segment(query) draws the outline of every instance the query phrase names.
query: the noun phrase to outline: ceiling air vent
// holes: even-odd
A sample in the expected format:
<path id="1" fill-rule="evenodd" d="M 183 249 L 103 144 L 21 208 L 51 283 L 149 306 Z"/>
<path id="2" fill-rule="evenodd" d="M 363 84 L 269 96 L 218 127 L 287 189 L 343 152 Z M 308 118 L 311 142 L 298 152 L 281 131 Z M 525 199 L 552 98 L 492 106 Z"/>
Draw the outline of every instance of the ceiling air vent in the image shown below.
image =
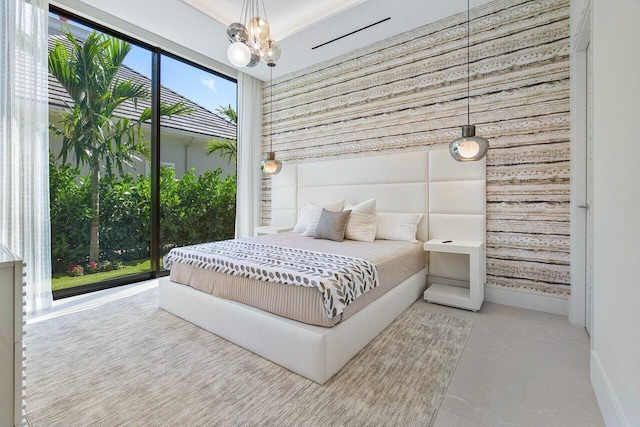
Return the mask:
<path id="1" fill-rule="evenodd" d="M 391 19 L 392 18 L 388 17 L 386 18 L 381 20 L 353 31 L 323 43 L 311 48 L 313 50 L 324 46 L 354 34 L 382 23 Z"/>

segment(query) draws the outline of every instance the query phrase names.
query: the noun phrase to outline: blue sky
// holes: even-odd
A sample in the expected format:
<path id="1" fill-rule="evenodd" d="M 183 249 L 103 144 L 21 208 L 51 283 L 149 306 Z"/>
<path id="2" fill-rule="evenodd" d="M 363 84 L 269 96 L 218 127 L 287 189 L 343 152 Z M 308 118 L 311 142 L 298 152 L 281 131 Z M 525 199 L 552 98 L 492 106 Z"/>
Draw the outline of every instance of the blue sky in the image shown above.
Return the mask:
<path id="1" fill-rule="evenodd" d="M 211 111 L 215 111 L 221 105 L 232 105 L 237 111 L 236 98 L 236 83 L 232 82 L 200 69 L 166 56 L 162 56 L 161 73 L 161 84 Z M 126 65 L 149 78 L 151 74 L 151 53 L 143 48 L 134 46 L 124 62 Z"/>
<path id="2" fill-rule="evenodd" d="M 166 56 L 162 56 L 161 73 L 161 84 L 207 109 L 214 112 L 220 106 L 232 105 L 237 110 L 236 83 L 230 81 Z M 132 44 L 132 49 L 123 63 L 138 72 L 150 78 L 151 74 L 151 52 Z M 76 27 L 82 28 L 90 31 L 94 29 L 70 20 L 69 23 Z M 50 19 L 57 21 L 59 15 L 49 12 Z"/>

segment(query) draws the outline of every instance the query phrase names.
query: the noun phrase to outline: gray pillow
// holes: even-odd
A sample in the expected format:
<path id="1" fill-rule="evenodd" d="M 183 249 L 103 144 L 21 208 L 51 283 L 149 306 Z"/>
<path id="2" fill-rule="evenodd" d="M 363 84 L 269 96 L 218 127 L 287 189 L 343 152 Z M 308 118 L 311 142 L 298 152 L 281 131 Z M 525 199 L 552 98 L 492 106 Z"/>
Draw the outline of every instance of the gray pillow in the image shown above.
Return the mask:
<path id="1" fill-rule="evenodd" d="M 343 241 L 348 220 L 351 213 L 351 210 L 336 212 L 334 212 L 323 209 L 320 218 L 319 222 L 314 235 L 314 239 L 320 239 L 331 240 L 339 242 Z"/>

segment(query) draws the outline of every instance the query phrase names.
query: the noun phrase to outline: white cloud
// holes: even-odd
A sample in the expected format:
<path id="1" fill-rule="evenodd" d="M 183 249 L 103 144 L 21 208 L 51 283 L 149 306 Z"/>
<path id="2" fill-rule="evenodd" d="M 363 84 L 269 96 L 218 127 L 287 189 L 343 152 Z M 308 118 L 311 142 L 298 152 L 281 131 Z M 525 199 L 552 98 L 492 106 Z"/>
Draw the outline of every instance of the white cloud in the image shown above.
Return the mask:
<path id="1" fill-rule="evenodd" d="M 202 80 L 201 80 L 203 84 L 204 85 L 215 93 L 217 93 L 217 90 L 215 84 L 215 80 L 210 78 L 202 78 Z"/>

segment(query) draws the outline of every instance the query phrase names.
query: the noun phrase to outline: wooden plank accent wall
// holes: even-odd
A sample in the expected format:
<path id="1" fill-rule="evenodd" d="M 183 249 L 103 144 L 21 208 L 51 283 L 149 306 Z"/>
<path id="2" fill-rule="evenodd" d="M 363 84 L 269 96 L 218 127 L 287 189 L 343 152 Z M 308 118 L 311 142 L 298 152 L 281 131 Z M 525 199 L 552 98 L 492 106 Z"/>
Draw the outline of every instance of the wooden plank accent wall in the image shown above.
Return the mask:
<path id="1" fill-rule="evenodd" d="M 493 285 L 528 289 L 569 296 L 569 158 L 569 0 L 498 0 L 471 10 L 471 99 L 471 122 L 476 124 L 478 133 L 491 141 L 487 164 L 487 282 Z M 270 136 L 279 160 L 305 161 L 351 156 L 371 152 L 444 148 L 461 133 L 460 126 L 466 123 L 467 92 L 466 41 L 466 12 L 456 15 L 274 80 L 273 88 L 273 135 L 270 135 L 271 86 L 264 84 L 263 150 L 267 153 Z M 271 207 L 270 178 L 263 179 L 263 224 L 269 224 Z"/>

